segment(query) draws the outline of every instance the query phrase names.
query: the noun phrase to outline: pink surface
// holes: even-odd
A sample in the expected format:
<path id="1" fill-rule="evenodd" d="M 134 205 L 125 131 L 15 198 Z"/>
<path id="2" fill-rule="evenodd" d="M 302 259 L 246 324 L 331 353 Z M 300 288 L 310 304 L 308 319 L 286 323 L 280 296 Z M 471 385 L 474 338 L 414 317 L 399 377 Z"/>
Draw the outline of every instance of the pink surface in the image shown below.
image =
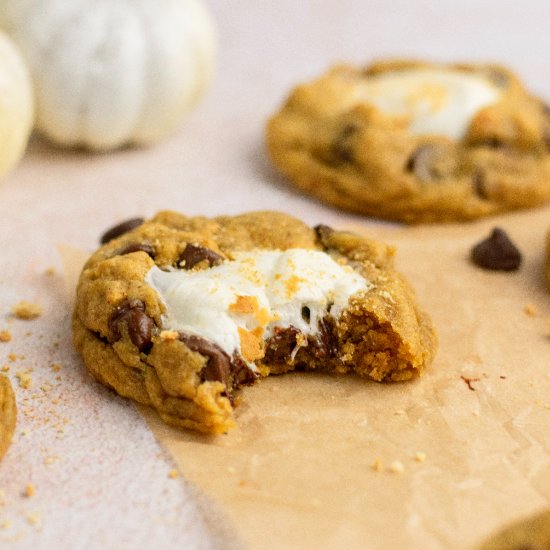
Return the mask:
<path id="1" fill-rule="evenodd" d="M 70 344 L 70 313 L 67 309 L 57 245 L 63 243 L 87 250 L 95 249 L 99 235 L 115 222 L 137 215 L 150 215 L 159 209 L 172 208 L 190 214 L 213 215 L 268 208 L 285 210 L 309 222 L 342 225 L 361 220 L 314 202 L 289 190 L 267 164 L 262 143 L 264 122 L 298 80 L 311 78 L 335 61 L 363 62 L 384 56 L 423 57 L 444 60 L 495 60 L 514 68 L 533 90 L 550 101 L 550 36 L 547 31 L 550 9 L 548 2 L 525 1 L 521 3 L 426 1 L 295 1 L 259 2 L 236 0 L 229 2 L 209 2 L 219 23 L 220 43 L 218 74 L 207 96 L 174 138 L 148 150 L 128 150 L 100 156 L 57 150 L 35 138 L 22 164 L 0 186 L 0 248 L 2 256 L 0 275 L 0 330 L 9 328 L 14 340 L 0 344 L 0 365 L 8 365 L 21 412 L 15 440 L 0 469 L 0 546 L 11 542 L 15 548 L 216 548 L 225 546 L 185 482 L 168 478 L 172 467 L 133 406 L 90 380 Z M 9 308 L 20 299 L 34 300 L 45 306 L 45 314 L 36 321 L 12 320 Z M 31 389 L 17 387 L 16 372 L 33 368 Z M 21 495 L 29 482 L 34 484 L 37 493 L 29 499 Z M 63 366 L 58 373 L 49 368 L 54 362 Z M 52 275 L 44 272 L 52 266 L 57 272 Z M 19 358 L 9 361 L 10 352 Z"/>

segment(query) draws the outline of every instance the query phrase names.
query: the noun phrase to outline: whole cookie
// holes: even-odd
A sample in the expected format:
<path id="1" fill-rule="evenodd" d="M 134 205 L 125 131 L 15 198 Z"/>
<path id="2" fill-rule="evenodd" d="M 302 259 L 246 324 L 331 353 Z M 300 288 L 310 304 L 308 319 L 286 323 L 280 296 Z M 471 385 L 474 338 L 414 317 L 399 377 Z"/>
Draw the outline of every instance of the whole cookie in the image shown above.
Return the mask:
<path id="1" fill-rule="evenodd" d="M 508 526 L 499 533 L 493 536 L 482 544 L 477 550 L 550 550 L 550 509 L 531 517 L 520 521 Z"/>
<path id="2" fill-rule="evenodd" d="M 16 405 L 14 393 L 12 389 L 11 384 L 8 378 L 0 374 L 0 460 L 5 455 L 11 442 L 15 430 L 16 422 Z"/>
<path id="3" fill-rule="evenodd" d="M 474 219 L 504 211 L 538 205 L 550 199 L 550 108 L 527 92 L 514 74 L 498 65 L 439 65 L 413 61 L 379 62 L 365 69 L 339 65 L 314 82 L 298 86 L 267 126 L 267 146 L 273 163 L 296 187 L 332 205 L 362 214 L 412 223 Z"/>
<path id="4" fill-rule="evenodd" d="M 233 217 L 201 218 L 163 211 L 136 228 L 123 232 L 141 221 L 121 225 L 106 234 L 111 239 L 89 259 L 79 279 L 73 325 L 74 342 L 91 374 L 120 394 L 156 408 L 167 423 L 211 433 L 225 432 L 234 425 L 234 408 L 238 403 L 238 389 L 265 376 L 295 370 L 317 369 L 337 373 L 353 372 L 376 381 L 403 381 L 419 375 L 433 357 L 436 338 L 429 318 L 418 308 L 410 285 L 393 269 L 393 249 L 362 237 L 323 226 L 312 228 L 285 214 L 274 212 L 256 212 Z"/>

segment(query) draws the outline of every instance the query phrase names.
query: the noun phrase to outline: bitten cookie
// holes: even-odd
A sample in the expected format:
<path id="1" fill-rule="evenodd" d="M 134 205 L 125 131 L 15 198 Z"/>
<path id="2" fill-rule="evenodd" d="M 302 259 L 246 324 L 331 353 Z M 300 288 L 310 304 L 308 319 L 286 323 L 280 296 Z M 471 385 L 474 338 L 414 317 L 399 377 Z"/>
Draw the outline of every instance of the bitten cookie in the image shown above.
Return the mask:
<path id="1" fill-rule="evenodd" d="M 411 61 L 379 62 L 365 69 L 339 65 L 315 81 L 297 87 L 267 126 L 267 147 L 273 163 L 297 188 L 332 205 L 362 214 L 412 223 L 469 220 L 509 210 L 530 207 L 543 203 L 550 198 L 550 108 L 527 92 L 514 74 L 498 65 L 442 65 Z"/>
<path id="2" fill-rule="evenodd" d="M 0 461 L 6 453 L 11 442 L 15 430 L 16 422 L 16 407 L 15 396 L 8 378 L 0 374 Z"/>
<path id="3" fill-rule="evenodd" d="M 429 318 L 418 308 L 410 285 L 393 269 L 393 249 L 382 244 L 325 226 L 312 228 L 287 215 L 275 212 L 260 212 L 210 219 L 162 211 L 144 224 L 134 219 L 105 234 L 111 239 L 89 259 L 79 279 L 73 325 L 75 344 L 91 374 L 120 394 L 156 408 L 162 419 L 171 424 L 217 434 L 234 427 L 234 409 L 239 388 L 267 375 L 296 370 L 316 369 L 337 373 L 353 372 L 376 381 L 403 381 L 419 375 L 431 361 L 437 341 Z"/>

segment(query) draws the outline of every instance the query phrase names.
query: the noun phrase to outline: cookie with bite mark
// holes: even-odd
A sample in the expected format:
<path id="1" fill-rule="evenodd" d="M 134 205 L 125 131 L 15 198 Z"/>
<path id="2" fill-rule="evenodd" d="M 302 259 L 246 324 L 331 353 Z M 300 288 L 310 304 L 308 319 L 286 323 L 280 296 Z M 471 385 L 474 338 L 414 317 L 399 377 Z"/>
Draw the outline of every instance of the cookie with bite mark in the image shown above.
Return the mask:
<path id="1" fill-rule="evenodd" d="M 125 396 L 155 408 L 163 420 L 174 425 L 210 433 L 222 433 L 234 426 L 240 389 L 266 376 L 297 370 L 319 370 L 335 373 L 353 373 L 379 382 L 407 380 L 420 375 L 433 358 L 437 340 L 430 319 L 417 305 L 412 288 L 393 267 L 394 249 L 354 234 L 320 226 L 312 228 L 286 214 L 274 212 L 255 212 L 233 217 L 189 217 L 172 212 L 163 212 L 124 233 L 125 225 L 88 260 L 79 279 L 73 323 L 74 343 L 88 369 L 98 380 Z"/>
<path id="2" fill-rule="evenodd" d="M 0 461 L 6 453 L 11 442 L 15 430 L 16 422 L 16 405 L 15 396 L 9 379 L 5 375 L 0 375 Z"/>
<path id="3" fill-rule="evenodd" d="M 331 205 L 366 215 L 411 223 L 470 220 L 510 210 L 530 207 L 544 203 L 550 198 L 550 108 L 528 92 L 513 73 L 499 65 L 435 64 L 414 61 L 386 61 L 364 68 L 337 66 L 315 81 L 298 86 L 267 125 L 267 148 L 273 163 L 295 187 Z"/>

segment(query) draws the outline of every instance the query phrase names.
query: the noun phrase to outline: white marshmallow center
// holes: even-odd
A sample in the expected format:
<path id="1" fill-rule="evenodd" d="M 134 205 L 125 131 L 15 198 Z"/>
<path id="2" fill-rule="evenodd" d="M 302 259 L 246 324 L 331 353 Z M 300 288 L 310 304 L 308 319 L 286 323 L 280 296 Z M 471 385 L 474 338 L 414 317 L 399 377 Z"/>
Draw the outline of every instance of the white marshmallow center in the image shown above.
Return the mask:
<path id="1" fill-rule="evenodd" d="M 371 103 L 386 114 L 409 118 L 409 132 L 418 135 L 442 135 L 454 139 L 460 139 L 465 135 L 474 116 L 482 109 L 498 101 L 503 92 L 487 78 L 481 75 L 454 70 L 418 68 L 373 75 L 359 84 L 353 96 L 352 103 Z"/>
<path id="2" fill-rule="evenodd" d="M 360 291 L 368 291 L 373 285 L 349 267 L 336 262 L 327 254 L 321 251 L 301 249 L 290 249 L 285 251 L 257 250 L 235 254 L 235 259 L 205 270 L 195 271 L 176 270 L 164 271 L 155 266 L 147 274 L 145 282 L 157 291 L 166 308 L 162 321 L 164 330 L 174 330 L 200 336 L 216 344 L 231 356 L 236 351 L 241 352 L 241 330 L 252 331 L 264 338 L 271 336 L 275 328 L 293 326 L 306 335 L 317 334 L 319 320 L 325 316 L 330 305 L 330 315 L 337 318 L 348 303 L 351 296 Z"/>

